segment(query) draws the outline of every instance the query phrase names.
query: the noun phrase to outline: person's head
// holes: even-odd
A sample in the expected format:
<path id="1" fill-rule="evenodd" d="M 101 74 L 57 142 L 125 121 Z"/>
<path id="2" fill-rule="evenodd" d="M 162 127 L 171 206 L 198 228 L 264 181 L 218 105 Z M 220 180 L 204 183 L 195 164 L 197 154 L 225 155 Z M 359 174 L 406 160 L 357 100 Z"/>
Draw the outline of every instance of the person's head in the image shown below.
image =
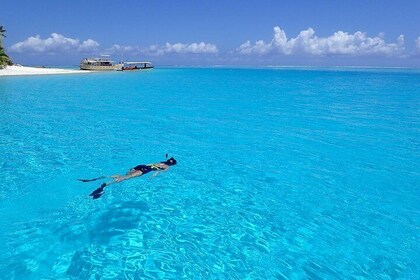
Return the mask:
<path id="1" fill-rule="evenodd" d="M 172 156 L 171 158 L 165 161 L 164 163 L 170 166 L 177 164 L 177 162 Z"/>

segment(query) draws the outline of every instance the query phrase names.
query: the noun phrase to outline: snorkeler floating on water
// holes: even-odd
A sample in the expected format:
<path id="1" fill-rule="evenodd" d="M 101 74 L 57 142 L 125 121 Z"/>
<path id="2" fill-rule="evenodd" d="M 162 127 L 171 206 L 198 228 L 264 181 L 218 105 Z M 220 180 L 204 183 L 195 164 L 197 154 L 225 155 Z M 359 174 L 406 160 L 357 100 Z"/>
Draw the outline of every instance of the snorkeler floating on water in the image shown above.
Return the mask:
<path id="1" fill-rule="evenodd" d="M 95 180 L 103 179 L 109 177 L 113 178 L 115 180 L 103 184 L 99 188 L 92 192 L 89 196 L 91 196 L 95 199 L 99 198 L 104 193 L 104 188 L 112 184 L 118 183 L 131 178 L 138 177 L 153 171 L 158 171 L 152 176 L 156 176 L 159 172 L 163 172 L 168 170 L 171 166 L 176 164 L 178 162 L 172 157 L 165 161 L 153 164 L 139 165 L 136 166 L 127 172 L 125 176 L 116 175 L 108 176 L 102 176 L 97 178 L 91 179 L 78 179 L 79 181 L 86 182 L 97 181 Z"/>

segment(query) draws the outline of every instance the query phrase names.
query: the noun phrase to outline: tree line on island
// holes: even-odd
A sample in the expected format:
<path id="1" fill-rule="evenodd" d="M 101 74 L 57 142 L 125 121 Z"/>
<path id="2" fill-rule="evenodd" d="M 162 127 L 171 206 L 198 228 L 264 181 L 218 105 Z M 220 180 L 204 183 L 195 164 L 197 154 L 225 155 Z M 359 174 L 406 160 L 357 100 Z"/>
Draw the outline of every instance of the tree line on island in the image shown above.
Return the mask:
<path id="1" fill-rule="evenodd" d="M 8 65 L 13 65 L 13 62 L 5 52 L 5 50 L 3 46 L 3 38 L 7 37 L 6 36 L 5 33 L 6 31 L 3 26 L 0 26 L 0 69 L 3 68 Z"/>

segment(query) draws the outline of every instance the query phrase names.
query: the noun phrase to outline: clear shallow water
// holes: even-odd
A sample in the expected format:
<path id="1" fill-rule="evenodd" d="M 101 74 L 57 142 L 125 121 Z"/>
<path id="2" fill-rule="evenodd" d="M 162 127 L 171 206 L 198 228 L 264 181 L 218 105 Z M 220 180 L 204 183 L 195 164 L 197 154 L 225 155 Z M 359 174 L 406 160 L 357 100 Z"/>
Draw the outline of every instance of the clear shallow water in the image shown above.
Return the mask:
<path id="1" fill-rule="evenodd" d="M 168 69 L 134 73 L 107 73 L 80 75 L 0 78 L 0 274 L 7 279 L 180 279 L 415 279 L 419 277 L 420 171 L 420 72 L 416 70 L 346 69 Z M 138 164 L 163 160 L 167 151 L 179 161 L 178 165 L 152 179 L 149 175 L 109 187 L 101 200 L 91 200 L 88 196 L 100 183 L 78 183 L 75 178 L 121 173 Z"/>

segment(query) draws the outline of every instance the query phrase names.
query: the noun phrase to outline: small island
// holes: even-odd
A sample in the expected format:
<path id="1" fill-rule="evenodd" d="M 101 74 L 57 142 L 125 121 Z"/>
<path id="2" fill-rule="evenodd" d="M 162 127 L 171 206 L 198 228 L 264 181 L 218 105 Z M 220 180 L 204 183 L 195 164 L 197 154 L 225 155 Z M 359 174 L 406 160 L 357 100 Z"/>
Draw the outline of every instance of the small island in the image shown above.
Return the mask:
<path id="1" fill-rule="evenodd" d="M 0 76 L 10 76 L 33 75 L 38 75 L 61 74 L 69 74 L 86 73 L 86 71 L 65 69 L 52 68 L 38 67 L 31 67 L 23 66 L 19 64 L 14 64 L 12 60 L 6 53 L 6 51 L 3 45 L 3 39 L 6 38 L 4 26 L 0 26 Z"/>

